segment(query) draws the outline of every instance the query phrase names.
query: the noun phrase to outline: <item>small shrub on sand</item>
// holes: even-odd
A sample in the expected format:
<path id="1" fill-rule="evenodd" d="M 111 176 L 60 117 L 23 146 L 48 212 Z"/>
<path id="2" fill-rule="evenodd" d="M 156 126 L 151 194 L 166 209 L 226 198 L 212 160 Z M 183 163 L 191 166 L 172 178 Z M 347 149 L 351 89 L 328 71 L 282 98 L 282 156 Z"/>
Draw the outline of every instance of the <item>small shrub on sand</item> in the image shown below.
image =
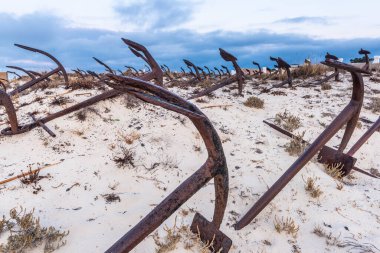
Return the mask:
<path id="1" fill-rule="evenodd" d="M 249 97 L 243 104 L 248 107 L 251 107 L 260 109 L 264 107 L 264 101 L 261 99 L 257 97 Z"/>
<path id="2" fill-rule="evenodd" d="M 301 134 L 297 135 L 293 138 L 291 140 L 288 144 L 285 145 L 285 151 L 289 153 L 289 155 L 293 156 L 297 156 L 301 154 L 305 149 L 307 145 L 303 140 L 303 139 L 305 132 L 304 132 Z"/>
<path id="3" fill-rule="evenodd" d="M 331 90 L 332 88 L 332 86 L 328 83 L 323 83 L 321 86 L 321 90 Z"/>
<path id="4" fill-rule="evenodd" d="M 58 106 L 62 106 L 67 104 L 68 103 L 72 103 L 73 101 L 73 100 L 67 97 L 54 97 L 54 98 L 50 103 L 50 105 Z"/>
<path id="5" fill-rule="evenodd" d="M 371 109 L 373 113 L 374 112 L 375 113 L 380 112 L 380 97 L 374 97 L 372 98 L 371 99 L 371 103 L 369 105 L 369 109 Z"/>
<path id="6" fill-rule="evenodd" d="M 342 172 L 343 166 L 343 164 L 339 163 L 335 163 L 331 164 L 326 164 L 324 165 L 326 173 L 335 179 L 339 179 L 338 180 L 342 179 L 343 175 L 343 170 Z"/>
<path id="7" fill-rule="evenodd" d="M 308 177 L 305 183 L 305 189 L 313 198 L 317 198 L 323 193 L 318 185 L 316 185 L 316 178 Z"/>
<path id="8" fill-rule="evenodd" d="M 120 155 L 114 157 L 113 160 L 119 168 L 124 168 L 128 167 L 128 168 L 132 167 L 133 168 L 135 167 L 134 160 L 135 153 L 134 152 L 132 149 L 124 146 L 120 146 L 120 151 L 121 149 Z"/>
<path id="9" fill-rule="evenodd" d="M 156 253 L 161 253 L 176 252 L 177 245 L 180 245 L 186 249 L 187 251 L 204 253 L 210 253 L 209 247 L 212 242 L 210 244 L 206 244 L 201 241 L 199 234 L 197 235 L 191 232 L 189 226 L 182 225 L 178 227 L 176 223 L 171 227 L 164 227 L 166 235 L 164 237 L 160 237 L 157 231 L 153 236 L 155 243 L 158 247 L 156 249 Z"/>
<path id="10" fill-rule="evenodd" d="M 295 239 L 297 237 L 297 233 L 299 229 L 299 226 L 295 224 L 294 220 L 293 219 L 288 217 L 289 218 L 284 219 L 283 216 L 280 221 L 277 217 L 275 217 L 274 224 L 274 226 L 277 232 L 280 233 L 284 231 L 285 232 L 288 234 L 292 235 Z"/>
<path id="11" fill-rule="evenodd" d="M 22 253 L 27 252 L 43 244 L 44 244 L 44 253 L 50 253 L 63 246 L 67 242 L 62 239 L 67 236 L 69 232 L 62 232 L 53 227 L 41 227 L 39 218 L 34 216 L 34 210 L 27 212 L 22 206 L 18 212 L 15 208 L 10 210 L 9 214 L 9 218 L 4 217 L 0 221 L 0 235 L 4 232 L 9 232 L 10 234 L 5 244 L 0 244 L 0 252 L 15 252 Z"/>
<path id="12" fill-rule="evenodd" d="M 212 86 L 213 83 L 211 79 L 205 79 L 203 80 L 196 85 L 203 88 L 207 88 L 211 86 Z"/>
<path id="13" fill-rule="evenodd" d="M 301 122 L 300 118 L 291 114 L 285 110 L 285 112 L 281 113 L 277 113 L 274 120 L 276 124 L 281 126 L 288 131 L 292 132 L 293 131 L 297 129 L 301 126 Z"/>

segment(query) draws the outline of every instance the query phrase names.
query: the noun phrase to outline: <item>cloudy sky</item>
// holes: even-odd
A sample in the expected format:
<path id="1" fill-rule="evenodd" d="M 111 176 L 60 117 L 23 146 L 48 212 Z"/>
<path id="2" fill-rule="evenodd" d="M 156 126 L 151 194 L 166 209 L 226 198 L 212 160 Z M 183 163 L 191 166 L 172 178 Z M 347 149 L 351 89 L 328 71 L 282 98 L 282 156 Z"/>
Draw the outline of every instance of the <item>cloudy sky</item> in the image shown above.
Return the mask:
<path id="1" fill-rule="evenodd" d="M 92 60 L 93 55 L 117 69 L 123 69 L 123 65 L 132 65 L 138 68 L 143 67 L 144 63 L 132 54 L 119 38 L 124 37 L 145 45 L 159 62 L 178 69 L 183 66 L 182 59 L 186 58 L 201 66 L 213 66 L 225 64 L 218 54 L 218 47 L 223 48 L 237 57 L 242 67 L 253 67 L 250 61 L 255 60 L 265 65 L 272 66 L 268 56 L 280 56 L 290 63 L 300 63 L 308 57 L 315 61 L 320 61 L 327 51 L 347 60 L 358 56 L 357 51 L 362 47 L 369 50 L 375 55 L 380 55 L 380 0 L 315 1 L 299 0 L 276 1 L 240 0 L 229 1 L 225 0 L 104 0 L 1 0 L 0 15 L 0 69 L 4 70 L 6 65 L 16 65 L 30 69 L 40 70 L 54 67 L 47 58 L 14 47 L 13 43 L 23 44 L 42 49 L 52 53 L 62 62 L 67 69 L 78 68 L 101 71 L 102 67 Z"/>

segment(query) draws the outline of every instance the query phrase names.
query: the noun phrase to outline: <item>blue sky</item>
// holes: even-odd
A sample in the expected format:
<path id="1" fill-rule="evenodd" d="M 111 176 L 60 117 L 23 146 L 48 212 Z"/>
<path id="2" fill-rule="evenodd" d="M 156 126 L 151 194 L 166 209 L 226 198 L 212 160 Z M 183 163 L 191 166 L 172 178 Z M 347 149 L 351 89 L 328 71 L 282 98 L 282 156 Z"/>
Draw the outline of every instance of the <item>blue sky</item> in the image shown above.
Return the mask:
<path id="1" fill-rule="evenodd" d="M 380 19 L 377 12 L 380 8 L 380 1 L 376 0 L 352 1 L 330 1 L 325 0 L 313 1 L 302 0 L 274 1 L 238 0 L 233 1 L 221 0 L 174 0 L 170 1 L 128 0 L 102 0 L 98 1 L 88 0 L 2 0 L 0 12 L 0 69 L 4 70 L 6 65 L 17 65 L 28 69 L 43 70 L 54 66 L 44 57 L 14 47 L 13 43 L 23 44 L 42 49 L 52 53 L 62 62 L 67 69 L 78 68 L 100 71 L 104 68 L 91 59 L 94 55 L 116 69 L 122 69 L 124 65 L 131 65 L 139 68 L 144 66 L 143 62 L 135 57 L 121 41 L 121 37 L 127 38 L 145 45 L 151 52 L 160 64 L 165 64 L 172 68 L 183 66 L 182 59 L 186 58 L 201 66 L 215 66 L 225 64 L 218 54 L 218 47 L 223 48 L 237 57 L 242 67 L 253 67 L 252 60 L 272 67 L 269 56 L 279 56 L 291 63 L 301 63 L 307 56 L 314 61 L 320 61 L 327 51 L 347 60 L 358 56 L 357 51 L 362 47 L 369 50 L 375 55 L 380 55 Z"/>

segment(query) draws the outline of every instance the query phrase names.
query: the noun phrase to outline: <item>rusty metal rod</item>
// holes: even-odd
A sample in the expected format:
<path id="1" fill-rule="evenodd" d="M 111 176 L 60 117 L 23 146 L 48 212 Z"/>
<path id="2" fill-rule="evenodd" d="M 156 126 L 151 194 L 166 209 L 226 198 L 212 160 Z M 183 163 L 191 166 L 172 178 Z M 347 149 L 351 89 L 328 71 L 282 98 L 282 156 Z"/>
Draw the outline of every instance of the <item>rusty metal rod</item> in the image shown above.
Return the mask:
<path id="1" fill-rule="evenodd" d="M 379 129 L 380 129 L 380 116 L 378 119 L 365 133 L 351 148 L 347 153 L 347 155 L 353 156 L 360 148 L 373 134 L 375 132 Z"/>

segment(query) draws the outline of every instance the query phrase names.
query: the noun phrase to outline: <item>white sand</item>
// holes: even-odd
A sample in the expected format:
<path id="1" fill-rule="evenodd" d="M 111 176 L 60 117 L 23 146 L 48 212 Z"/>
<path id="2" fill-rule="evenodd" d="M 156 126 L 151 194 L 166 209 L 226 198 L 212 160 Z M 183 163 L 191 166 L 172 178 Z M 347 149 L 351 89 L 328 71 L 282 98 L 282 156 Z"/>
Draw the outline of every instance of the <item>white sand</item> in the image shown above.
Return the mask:
<path id="1" fill-rule="evenodd" d="M 207 154 L 195 128 L 188 119 L 181 123 L 185 117 L 139 101 L 140 107 L 126 109 L 124 96 L 111 101 L 101 102 L 94 106 L 104 118 L 89 112 L 86 122 L 81 122 L 72 114 L 48 123 L 49 127 L 58 135 L 54 139 L 41 129 L 35 129 L 28 133 L 10 137 L 0 137 L 0 181 L 27 170 L 29 164 L 34 169 L 40 164 L 63 162 L 39 173 L 44 176 L 49 174 L 51 178 L 38 181 L 43 190 L 34 195 L 32 186 L 23 186 L 19 180 L 0 186 L 0 215 L 7 214 L 11 208 L 21 206 L 30 209 L 35 208 L 35 212 L 41 219 L 41 224 L 70 231 L 66 245 L 56 252 L 103 252 L 132 227 L 179 184 L 195 171 L 205 161 Z M 333 90 L 322 91 L 312 88 L 282 89 L 288 96 L 259 95 L 265 102 L 264 110 L 245 107 L 242 103 L 252 94 L 259 93 L 248 82 L 244 90 L 244 98 L 234 96 L 236 90 L 226 93 L 221 90 L 215 91 L 216 98 L 206 98 L 207 103 L 196 103 L 200 108 L 210 105 L 231 105 L 225 110 L 219 107 L 202 110 L 212 121 L 222 140 L 230 175 L 230 189 L 228 205 L 221 229 L 233 242 L 232 252 L 298 252 L 348 252 L 350 247 L 343 248 L 327 244 L 325 239 L 313 233 L 314 227 L 319 226 L 342 242 L 347 241 L 356 241 L 361 244 L 371 243 L 380 248 L 380 181 L 355 172 L 351 175 L 355 178 L 347 181 L 342 190 L 337 190 L 337 181 L 326 174 L 321 164 L 310 161 L 288 185 L 252 223 L 240 231 L 234 231 L 232 226 L 297 158 L 284 151 L 284 145 L 289 142 L 288 138 L 265 125 L 262 121 L 286 109 L 302 119 L 302 127 L 295 132 L 306 131 L 305 140 L 313 141 L 324 129 L 320 123 L 328 124 L 333 118 L 321 117 L 322 113 L 338 114 L 349 101 L 351 94 L 350 76 L 346 74 L 343 82 L 332 82 Z M 171 227 L 177 215 L 177 222 L 190 226 L 195 210 L 211 220 L 214 200 L 212 181 L 163 223 Z M 380 135 L 377 131 L 355 156 L 358 160 L 356 165 L 362 169 L 380 169 Z M 121 135 L 139 134 L 140 138 L 130 145 L 135 153 L 135 168 L 118 168 L 112 159 L 120 154 L 118 146 L 123 142 Z M 43 100 L 43 105 L 36 103 L 18 110 L 18 116 L 23 123 L 30 121 L 26 113 L 38 110 L 39 117 L 63 108 L 49 105 L 50 97 Z M 284 233 L 277 233 L 273 225 L 275 217 L 291 217 L 300 228 L 296 238 Z M 317 183 L 324 193 L 317 199 L 313 198 L 304 190 L 306 177 L 318 177 Z M 157 247 L 151 235 L 135 248 L 134 252 L 154 252 Z M 107 204 L 101 194 L 117 193 L 122 201 Z M 45 97 L 43 90 L 20 97 L 19 103 L 31 101 L 37 96 Z M 363 123 L 362 129 L 357 128 L 350 142 L 350 147 L 370 126 Z M 360 116 L 375 121 L 379 117 L 364 107 Z M 74 96 L 88 91 L 77 91 L 64 95 L 79 101 L 87 96 Z M 341 130 L 329 143 L 330 147 L 338 145 L 343 133 Z M 365 77 L 365 84 L 373 89 L 380 90 L 380 84 L 371 82 Z M 365 106 L 369 104 L 369 98 L 380 95 L 370 94 L 370 89 L 366 87 Z M 170 89 L 184 96 L 191 90 Z M 195 252 L 185 250 L 179 244 L 175 252 Z M 151 171 L 145 169 L 155 163 L 161 164 Z M 53 89 L 54 94 L 65 93 L 64 89 Z M 7 235 L 0 235 L 0 243 L 5 242 Z M 162 225 L 158 230 L 161 235 L 165 235 Z M 0 124 L 6 120 L 6 116 L 0 116 Z M 194 146 L 201 146 L 201 151 L 195 151 Z M 310 95 L 311 99 L 302 99 L 303 95 Z M 75 131 L 85 131 L 80 137 Z M 118 183 L 115 191 L 109 188 Z M 65 190 L 77 183 L 69 192 Z M 183 215 L 183 210 L 189 211 L 188 215 Z M 272 245 L 265 245 L 264 240 L 268 241 Z M 39 248 L 33 252 L 42 252 Z"/>

